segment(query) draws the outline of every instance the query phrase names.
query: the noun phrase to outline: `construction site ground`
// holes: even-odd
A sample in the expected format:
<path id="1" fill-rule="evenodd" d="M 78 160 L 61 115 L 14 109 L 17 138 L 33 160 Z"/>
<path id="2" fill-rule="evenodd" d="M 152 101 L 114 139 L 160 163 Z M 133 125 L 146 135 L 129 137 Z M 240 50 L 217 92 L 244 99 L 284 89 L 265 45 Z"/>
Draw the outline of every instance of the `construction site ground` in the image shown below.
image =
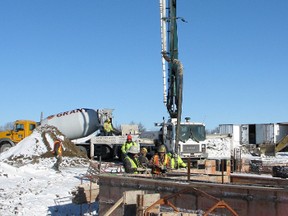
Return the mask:
<path id="1" fill-rule="evenodd" d="M 143 201 L 140 206 L 145 204 L 139 214 L 149 207 L 154 203 L 147 203 L 147 196 L 158 198 L 159 209 L 167 215 L 173 213 L 173 209 L 167 200 L 178 210 L 190 214 L 203 215 L 213 209 L 213 215 L 233 214 L 233 210 L 239 215 L 283 215 L 283 209 L 287 209 L 287 198 L 286 179 L 272 177 L 271 172 L 273 166 L 287 166 L 287 156 L 282 155 L 280 159 L 278 157 L 229 160 L 213 159 L 199 162 L 196 167 L 191 167 L 189 176 L 186 169 L 173 170 L 161 176 L 152 176 L 149 169 L 138 175 L 125 174 L 121 162 L 117 161 L 107 162 L 90 161 L 79 153 L 77 149 L 58 131 L 53 128 L 48 127 L 38 129 L 30 136 L 25 139 L 15 147 L 0 155 L 0 215 L 104 215 L 111 210 L 111 215 L 122 215 L 124 209 L 131 210 L 124 204 L 128 191 L 142 191 L 139 199 Z M 60 173 L 51 168 L 56 161 L 52 154 L 53 140 L 56 136 L 64 140 L 64 155 Z M 228 148 L 218 140 L 211 143 L 210 148 L 222 153 Z M 135 192 L 134 201 L 139 193 Z"/>

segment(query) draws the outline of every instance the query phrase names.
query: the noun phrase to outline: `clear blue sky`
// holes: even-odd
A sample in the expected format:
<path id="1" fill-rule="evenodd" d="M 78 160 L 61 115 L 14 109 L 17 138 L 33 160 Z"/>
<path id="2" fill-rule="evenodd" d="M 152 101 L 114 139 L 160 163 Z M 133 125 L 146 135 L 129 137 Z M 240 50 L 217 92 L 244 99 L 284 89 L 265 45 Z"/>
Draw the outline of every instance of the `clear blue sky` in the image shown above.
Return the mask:
<path id="1" fill-rule="evenodd" d="M 153 0 L 40 0 L 0 0 L 0 47 L 1 101 L 0 125 L 19 119 L 39 120 L 41 111 L 45 116 L 78 108 L 113 108 L 116 125 L 139 121 L 148 129 L 153 129 L 153 123 L 161 121 L 163 116 L 167 118 L 168 114 L 163 103 L 161 58 L 159 0 Z M 189 23 L 178 23 L 179 57 L 184 66 L 184 90 L 183 117 L 190 116 L 193 121 L 204 122 L 208 129 L 213 129 L 220 124 L 229 123 L 270 123 L 288 121 L 287 81 L 288 80 L 288 0 L 178 0 L 177 13 Z"/>

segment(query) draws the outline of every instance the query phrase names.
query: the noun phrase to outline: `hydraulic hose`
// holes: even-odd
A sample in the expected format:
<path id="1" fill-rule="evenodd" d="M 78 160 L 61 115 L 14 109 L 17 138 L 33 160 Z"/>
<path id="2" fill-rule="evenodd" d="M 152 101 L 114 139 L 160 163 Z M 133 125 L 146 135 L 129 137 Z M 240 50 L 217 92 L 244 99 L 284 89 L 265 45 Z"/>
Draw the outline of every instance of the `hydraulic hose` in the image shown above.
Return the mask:
<path id="1" fill-rule="evenodd" d="M 173 60 L 173 64 L 177 65 L 177 125 L 176 129 L 175 146 L 175 151 L 178 155 L 179 136 L 180 132 L 180 127 L 182 112 L 183 91 L 183 71 L 184 71 L 182 63 L 179 60 L 175 59 Z"/>

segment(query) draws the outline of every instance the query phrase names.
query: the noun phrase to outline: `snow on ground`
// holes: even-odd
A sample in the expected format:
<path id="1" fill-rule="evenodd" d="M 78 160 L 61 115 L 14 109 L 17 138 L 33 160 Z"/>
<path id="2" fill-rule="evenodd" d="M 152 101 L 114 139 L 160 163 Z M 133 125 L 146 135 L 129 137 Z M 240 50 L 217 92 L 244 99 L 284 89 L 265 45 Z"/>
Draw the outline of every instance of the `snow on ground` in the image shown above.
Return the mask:
<path id="1" fill-rule="evenodd" d="M 239 149 L 240 151 L 240 145 L 236 143 L 233 143 L 233 142 L 232 138 L 224 135 L 222 136 L 218 135 L 215 136 L 209 136 L 205 141 L 206 145 L 207 143 L 207 148 L 208 158 L 211 159 L 229 159 L 232 157 L 230 156 L 234 154 L 234 149 Z M 248 158 L 252 157 L 250 153 L 248 151 L 244 151 L 244 149 L 243 148 L 241 153 L 243 158 Z"/>
<path id="2" fill-rule="evenodd" d="M 53 160 L 49 159 L 44 159 L 41 163 L 35 164 L 28 164 L 18 168 L 9 165 L 4 163 L 0 163 L 0 215 L 44 215 L 80 215 L 80 206 L 72 203 L 72 197 L 71 193 L 80 183 L 80 176 L 86 173 L 87 167 L 67 167 L 63 168 L 61 173 L 57 173 L 50 168 L 53 164 Z"/>
<path id="3" fill-rule="evenodd" d="M 271 165 L 275 164 L 280 165 L 287 166 L 288 162 L 288 153 L 286 152 L 279 152 L 274 156 L 268 156 L 264 155 L 254 156 L 250 153 L 249 149 L 244 146 L 242 146 L 238 143 L 233 142 L 233 138 L 226 136 L 214 136 L 216 137 L 211 136 L 213 137 L 208 137 L 208 139 L 204 141 L 207 143 L 207 147 L 208 159 L 230 159 L 232 155 L 233 156 L 235 157 L 235 149 L 236 151 L 237 157 L 249 161 L 254 160 L 258 161 L 262 161 L 263 165 Z M 241 150 L 241 155 L 240 153 Z"/>
<path id="4" fill-rule="evenodd" d="M 6 216 L 15 215 L 27 215 L 31 216 L 46 215 L 56 216 L 61 215 L 97 215 L 97 202 L 90 206 L 86 205 L 81 206 L 72 203 L 72 193 L 81 182 L 81 178 L 87 171 L 89 164 L 89 159 L 75 156 L 80 154 L 76 148 L 67 141 L 63 135 L 53 128 L 38 128 L 34 130 L 33 134 L 26 138 L 8 151 L 0 154 L 0 215 Z M 209 157 L 214 159 L 221 158 L 229 159 L 235 148 L 240 148 L 231 142 L 231 139 L 227 137 L 220 137 L 207 139 L 207 150 Z M 64 141 L 63 161 L 61 165 L 61 174 L 51 168 L 56 161 L 51 152 L 53 145 L 53 140 L 56 136 Z M 265 161 L 275 161 L 284 163 L 288 161 L 288 154 L 280 153 L 275 157 L 253 157 L 247 152 L 243 152 L 242 157 L 258 159 Z"/>
<path id="5" fill-rule="evenodd" d="M 46 215 L 56 216 L 61 215 L 80 215 L 91 211 L 92 213 L 85 215 L 96 215 L 97 203 L 92 206 L 84 205 L 80 206 L 72 203 L 72 196 L 71 192 L 81 183 L 81 178 L 86 172 L 90 161 L 86 159 L 75 157 L 63 157 L 63 162 L 61 165 L 61 172 L 57 173 L 55 170 L 51 169 L 56 160 L 52 157 L 48 157 L 49 154 L 53 145 L 52 134 L 45 133 L 46 141 L 43 141 L 43 132 L 35 130 L 32 135 L 26 138 L 8 151 L 0 154 L 0 215 L 6 216 L 15 215 L 27 215 L 31 216 Z"/>
<path id="6" fill-rule="evenodd" d="M 231 139 L 228 137 L 224 137 L 226 138 L 220 138 L 208 139 L 204 141 L 207 143 L 207 149 L 208 157 L 212 159 L 222 158 L 222 159 L 231 157 Z"/>

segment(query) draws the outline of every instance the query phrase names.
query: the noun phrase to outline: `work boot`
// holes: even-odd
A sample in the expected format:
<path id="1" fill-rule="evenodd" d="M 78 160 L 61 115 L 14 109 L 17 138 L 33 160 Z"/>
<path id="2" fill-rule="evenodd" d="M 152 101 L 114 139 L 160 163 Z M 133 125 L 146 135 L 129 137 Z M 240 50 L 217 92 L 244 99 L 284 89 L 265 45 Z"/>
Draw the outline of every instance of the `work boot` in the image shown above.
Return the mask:
<path id="1" fill-rule="evenodd" d="M 56 164 L 55 163 L 52 167 L 52 169 L 56 170 L 54 171 L 59 171 L 59 166 Z"/>

